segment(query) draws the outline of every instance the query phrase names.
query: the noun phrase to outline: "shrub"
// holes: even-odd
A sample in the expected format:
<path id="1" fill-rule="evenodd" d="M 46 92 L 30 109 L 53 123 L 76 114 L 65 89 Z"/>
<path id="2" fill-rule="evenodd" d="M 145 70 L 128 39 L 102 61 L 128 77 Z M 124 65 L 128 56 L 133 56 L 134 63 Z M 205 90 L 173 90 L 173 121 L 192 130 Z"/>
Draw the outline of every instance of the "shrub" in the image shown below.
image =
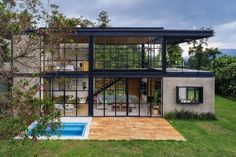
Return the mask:
<path id="1" fill-rule="evenodd" d="M 169 119 L 177 119 L 175 112 L 170 112 L 166 114 L 165 114 L 164 118 Z"/>
<path id="2" fill-rule="evenodd" d="M 216 118 L 214 114 L 207 112 L 209 113 L 200 113 L 200 114 L 196 112 L 185 111 L 183 110 L 179 111 L 175 110 L 175 112 L 170 112 L 166 114 L 165 114 L 164 118 L 169 119 L 191 119 L 206 120 L 216 120 Z"/>

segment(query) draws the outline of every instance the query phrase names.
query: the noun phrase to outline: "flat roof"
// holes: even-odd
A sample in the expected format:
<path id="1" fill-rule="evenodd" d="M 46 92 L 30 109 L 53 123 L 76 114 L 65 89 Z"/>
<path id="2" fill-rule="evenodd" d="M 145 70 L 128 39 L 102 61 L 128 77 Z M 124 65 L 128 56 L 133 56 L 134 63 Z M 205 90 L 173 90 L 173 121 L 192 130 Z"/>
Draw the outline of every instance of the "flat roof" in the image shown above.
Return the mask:
<path id="1" fill-rule="evenodd" d="M 167 41 L 167 44 L 177 44 L 199 39 L 212 37 L 214 35 L 214 31 L 209 29 L 205 30 L 200 30 L 178 29 L 165 29 L 162 27 L 106 27 L 102 28 L 98 27 L 89 27 L 85 28 L 75 28 L 72 32 L 71 30 L 71 35 L 76 38 L 77 38 L 78 42 L 80 42 L 80 36 L 81 38 L 81 42 L 87 42 L 86 36 L 94 36 L 95 38 L 95 43 L 118 44 L 139 44 L 146 43 L 152 41 L 158 41 L 161 37 L 165 37 Z M 35 31 L 33 30 L 29 30 L 26 32 Z M 42 28 L 40 29 L 44 29 L 46 28 Z M 55 32 L 57 31 L 55 28 Z"/>

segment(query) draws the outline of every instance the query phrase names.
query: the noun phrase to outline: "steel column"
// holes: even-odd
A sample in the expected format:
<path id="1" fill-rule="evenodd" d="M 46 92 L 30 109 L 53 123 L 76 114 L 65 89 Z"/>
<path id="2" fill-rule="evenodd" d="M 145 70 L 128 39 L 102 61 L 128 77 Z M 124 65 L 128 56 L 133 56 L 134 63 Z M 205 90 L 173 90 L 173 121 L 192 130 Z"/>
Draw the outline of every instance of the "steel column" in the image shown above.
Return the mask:
<path id="1" fill-rule="evenodd" d="M 162 69 L 163 73 L 166 73 L 167 62 L 166 53 L 166 48 L 167 42 L 166 41 L 166 37 L 163 37 L 162 40 Z"/>
<path id="2" fill-rule="evenodd" d="M 93 55 L 94 51 L 94 38 L 93 36 L 89 36 L 89 53 L 88 57 L 89 63 L 89 74 L 88 72 L 89 78 L 88 77 L 89 81 L 89 83 L 88 81 L 89 87 L 88 99 L 89 107 L 89 116 L 93 116 L 93 68 L 94 70 L 93 66 L 94 54 Z"/>
<path id="3" fill-rule="evenodd" d="M 142 68 L 146 67 L 144 66 L 145 62 L 145 46 L 146 45 L 142 44 L 141 55 L 141 68 Z"/>

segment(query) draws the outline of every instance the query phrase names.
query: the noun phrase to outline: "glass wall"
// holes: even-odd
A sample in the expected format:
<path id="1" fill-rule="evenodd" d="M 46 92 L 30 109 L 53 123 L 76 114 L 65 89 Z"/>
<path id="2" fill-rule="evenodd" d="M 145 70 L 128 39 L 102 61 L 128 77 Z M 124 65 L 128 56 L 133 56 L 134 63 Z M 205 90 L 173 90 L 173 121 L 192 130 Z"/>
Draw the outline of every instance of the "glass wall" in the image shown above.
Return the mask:
<path id="1" fill-rule="evenodd" d="M 94 81 L 95 85 L 94 90 L 94 104 L 93 108 L 94 116 L 157 116 L 161 114 L 161 79 L 157 78 L 153 79 L 147 78 L 95 78 Z M 154 107 L 159 111 L 153 112 Z M 154 98 L 156 93 L 156 99 Z"/>
<path id="2" fill-rule="evenodd" d="M 126 103 L 127 105 L 126 96 L 125 83 L 125 79 L 117 78 L 97 78 L 93 80 L 95 80 L 94 99 L 94 115 L 97 116 L 118 116 L 116 115 L 125 116 L 126 114 Z"/>
<path id="3" fill-rule="evenodd" d="M 154 38 L 150 37 L 110 37 L 112 38 L 106 37 L 95 37 L 95 40 L 94 69 L 106 69 L 113 70 L 111 69 L 125 70 L 146 69 L 150 69 L 161 70 L 161 44 L 158 43 L 158 41 L 154 41 Z"/>
<path id="4" fill-rule="evenodd" d="M 44 81 L 44 85 L 48 84 L 48 87 L 45 86 L 44 90 L 43 88 L 43 98 L 51 98 L 55 104 L 55 106 L 60 112 L 62 117 L 63 116 L 88 116 L 88 78 L 67 78 L 61 77 L 59 78 L 52 78 L 45 80 Z"/>
<path id="5" fill-rule="evenodd" d="M 51 72 L 54 71 L 68 71 L 66 72 L 73 71 L 88 71 L 88 45 L 86 42 L 82 43 L 78 42 L 77 44 L 75 40 L 69 39 L 68 40 L 70 41 L 60 42 L 62 43 L 57 43 L 49 48 L 47 48 L 41 57 L 41 71 Z"/>

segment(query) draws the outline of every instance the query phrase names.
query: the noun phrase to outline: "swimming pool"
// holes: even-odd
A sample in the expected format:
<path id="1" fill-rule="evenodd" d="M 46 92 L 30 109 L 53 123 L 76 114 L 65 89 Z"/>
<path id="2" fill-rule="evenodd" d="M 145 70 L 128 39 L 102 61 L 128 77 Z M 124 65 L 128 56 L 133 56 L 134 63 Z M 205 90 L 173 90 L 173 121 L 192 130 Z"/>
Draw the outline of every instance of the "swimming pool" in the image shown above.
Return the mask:
<path id="1" fill-rule="evenodd" d="M 46 134 L 50 136 L 54 136 L 69 137 L 82 137 L 84 136 L 87 125 L 87 123 L 75 122 L 61 122 L 62 126 L 57 128 L 56 131 L 52 131 L 50 127 L 49 126 L 46 130 Z M 38 124 L 34 124 L 30 126 L 28 132 L 29 137 L 32 133 L 32 129 Z"/>

